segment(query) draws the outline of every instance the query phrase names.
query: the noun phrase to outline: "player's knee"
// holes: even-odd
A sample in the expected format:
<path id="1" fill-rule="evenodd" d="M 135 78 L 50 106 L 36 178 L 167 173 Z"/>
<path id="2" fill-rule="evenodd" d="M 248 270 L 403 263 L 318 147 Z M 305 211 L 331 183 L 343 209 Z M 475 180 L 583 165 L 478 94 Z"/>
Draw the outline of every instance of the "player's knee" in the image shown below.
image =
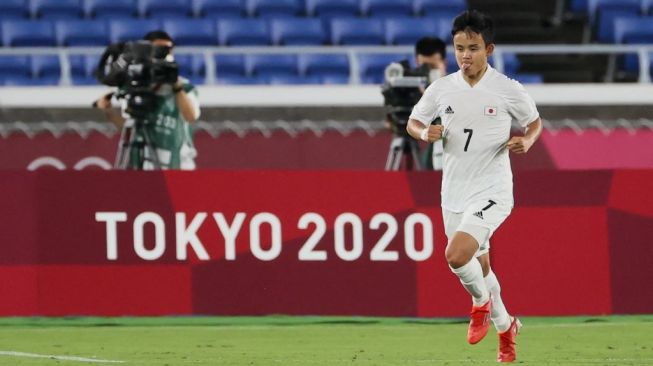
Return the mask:
<path id="1" fill-rule="evenodd" d="M 454 268 L 458 268 L 468 263 L 470 259 L 468 255 L 463 251 L 459 250 L 449 247 L 445 251 L 445 256 L 448 263 L 450 267 Z"/>

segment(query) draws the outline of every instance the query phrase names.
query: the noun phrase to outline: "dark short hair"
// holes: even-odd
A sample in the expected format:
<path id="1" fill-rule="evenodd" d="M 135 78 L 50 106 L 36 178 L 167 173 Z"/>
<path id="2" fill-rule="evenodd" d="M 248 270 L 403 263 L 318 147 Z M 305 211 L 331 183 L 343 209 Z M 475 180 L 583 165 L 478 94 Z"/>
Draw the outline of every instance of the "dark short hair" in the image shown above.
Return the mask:
<path id="1" fill-rule="evenodd" d="M 415 55 L 431 56 L 439 53 L 443 59 L 446 58 L 446 46 L 445 42 L 438 38 L 434 37 L 423 37 L 416 42 L 415 49 Z"/>
<path id="2" fill-rule="evenodd" d="M 459 32 L 468 32 L 470 31 L 481 35 L 486 45 L 494 43 L 495 33 L 493 20 L 488 16 L 476 10 L 466 10 L 454 19 L 451 35 L 454 36 Z"/>
<path id="3" fill-rule="evenodd" d="M 147 33 L 143 38 L 143 40 L 146 40 L 152 42 L 156 40 L 166 40 L 172 42 L 174 46 L 174 41 L 170 35 L 166 32 L 161 30 L 155 30 Z"/>

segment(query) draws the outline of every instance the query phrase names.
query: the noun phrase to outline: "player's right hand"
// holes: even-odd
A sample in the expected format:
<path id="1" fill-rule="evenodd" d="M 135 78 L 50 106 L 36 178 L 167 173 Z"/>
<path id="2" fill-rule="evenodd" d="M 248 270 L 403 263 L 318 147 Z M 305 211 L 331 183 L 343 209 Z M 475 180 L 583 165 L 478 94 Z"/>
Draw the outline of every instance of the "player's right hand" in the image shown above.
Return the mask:
<path id="1" fill-rule="evenodd" d="M 104 95 L 97 100 L 94 104 L 95 107 L 99 109 L 103 110 L 111 108 L 112 104 L 111 103 L 111 99 L 113 95 L 113 93 L 109 93 L 105 95 Z"/>
<path id="2" fill-rule="evenodd" d="M 439 125 L 431 125 L 428 127 L 428 132 L 422 134 L 423 140 L 428 142 L 431 143 L 436 141 L 442 138 L 443 130 L 443 126 L 438 124 Z"/>

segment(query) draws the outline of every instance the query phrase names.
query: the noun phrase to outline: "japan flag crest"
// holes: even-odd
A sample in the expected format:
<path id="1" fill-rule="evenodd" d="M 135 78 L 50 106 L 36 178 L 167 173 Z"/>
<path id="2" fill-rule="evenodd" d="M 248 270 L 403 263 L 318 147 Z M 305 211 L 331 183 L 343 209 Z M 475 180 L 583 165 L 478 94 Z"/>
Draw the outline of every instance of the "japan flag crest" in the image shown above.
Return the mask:
<path id="1" fill-rule="evenodd" d="M 485 106 L 484 113 L 484 115 L 489 116 L 496 116 L 497 114 L 497 107 L 495 106 Z"/>

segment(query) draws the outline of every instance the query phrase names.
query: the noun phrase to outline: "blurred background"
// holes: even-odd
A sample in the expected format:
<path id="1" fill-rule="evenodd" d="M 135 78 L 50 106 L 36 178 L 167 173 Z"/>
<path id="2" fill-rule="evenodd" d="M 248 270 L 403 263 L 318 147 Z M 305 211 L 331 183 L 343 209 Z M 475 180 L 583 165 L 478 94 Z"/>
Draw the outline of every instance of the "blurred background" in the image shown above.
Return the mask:
<path id="1" fill-rule="evenodd" d="M 406 58 L 414 64 L 414 43 L 423 36 L 439 37 L 448 44 L 447 72 L 457 72 L 450 35 L 452 18 L 470 7 L 495 17 L 498 47 L 490 62 L 496 69 L 521 82 L 536 101 L 546 129 L 529 154 L 512 157 L 518 207 L 497 237 L 495 265 L 505 288 L 537 288 L 541 291 L 526 298 L 514 290 L 505 300 L 524 315 L 653 313 L 653 287 L 632 286 L 633 281 L 651 281 L 653 130 L 653 0 L 1 0 L 0 7 L 0 160 L 3 212 L 1 275 L 12 280 L 0 285 L 0 315 L 67 315 L 266 314 L 270 313 L 364 315 L 465 316 L 469 299 L 450 274 L 442 257 L 444 243 L 439 206 L 439 173 L 383 174 L 393 134 L 386 124 L 381 86 L 386 65 Z M 193 125 L 198 171 L 189 175 L 173 173 L 138 174 L 99 172 L 112 167 L 120 133 L 91 103 L 111 89 L 98 83 L 93 75 L 99 57 L 109 43 L 139 39 L 155 28 L 167 31 L 176 41 L 175 55 L 182 74 L 198 87 L 203 115 Z M 425 261 L 408 258 L 399 239 L 390 246 L 401 253 L 397 262 L 341 261 L 333 250 L 334 222 L 340 213 L 355 211 L 366 224 L 378 212 L 392 212 L 400 222 L 396 238 L 404 238 L 404 222 L 414 210 L 431 217 L 437 243 L 435 253 Z M 198 212 L 224 212 L 230 224 L 241 210 L 247 214 L 235 264 L 225 260 L 224 239 L 209 216 L 198 233 L 212 261 L 205 263 L 194 244 L 187 262 L 176 257 L 174 223 L 181 211 L 189 223 Z M 269 263 L 252 256 L 246 230 L 254 214 L 275 211 L 283 223 L 284 249 L 277 262 Z M 154 232 L 131 231 L 137 214 L 156 210 L 167 225 L 167 250 L 151 261 L 137 254 L 129 239 L 139 233 L 154 243 Z M 296 253 L 311 233 L 294 228 L 302 212 L 317 211 L 326 219 L 325 262 L 298 262 Z M 120 254 L 116 262 L 107 258 L 110 225 L 98 219 L 97 212 L 127 212 L 117 221 Z M 381 232 L 364 227 L 365 243 L 375 243 Z"/>

